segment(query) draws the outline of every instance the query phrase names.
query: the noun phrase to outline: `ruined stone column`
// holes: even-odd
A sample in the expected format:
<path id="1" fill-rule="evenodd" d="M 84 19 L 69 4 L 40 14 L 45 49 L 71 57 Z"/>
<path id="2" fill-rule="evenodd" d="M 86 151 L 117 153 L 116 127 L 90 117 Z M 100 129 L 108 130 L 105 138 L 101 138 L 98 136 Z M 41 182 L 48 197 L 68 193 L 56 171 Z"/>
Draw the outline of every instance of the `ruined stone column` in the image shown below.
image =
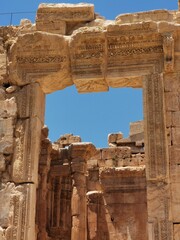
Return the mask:
<path id="1" fill-rule="evenodd" d="M 88 143 L 78 143 L 70 145 L 70 149 L 71 167 L 73 181 L 72 202 L 71 204 L 72 208 L 72 226 L 71 239 L 74 240 L 79 240 L 81 239 L 86 240 L 87 238 L 87 209 L 86 194 L 87 190 L 86 183 L 86 174 L 87 168 L 86 170 L 87 165 L 86 161 L 92 156 L 95 151 L 95 148 L 92 144 Z"/>
<path id="2" fill-rule="evenodd" d="M 173 236 L 172 231 L 171 206 L 170 192 L 169 173 L 168 149 L 166 133 L 165 122 L 165 111 L 164 98 L 163 75 L 161 74 L 153 74 L 145 79 L 145 83 L 144 90 L 144 94 L 145 132 L 145 144 L 146 148 L 145 150 L 147 162 L 146 163 L 147 189 L 148 222 L 149 240 L 172 240 Z"/>
<path id="3" fill-rule="evenodd" d="M 50 154 L 52 149 L 52 145 L 48 138 L 47 139 L 48 133 L 48 128 L 44 127 L 42 131 L 41 138 L 42 139 L 41 144 L 41 150 L 39 162 L 39 171 L 38 169 L 39 175 L 39 179 L 37 195 L 36 210 L 36 222 L 38 230 L 37 239 L 40 240 L 46 240 L 47 238 L 47 232 L 46 227 L 47 229 L 47 212 L 48 206 L 47 208 L 48 203 L 47 199 L 48 193 L 48 183 L 47 181 L 48 175 L 50 168 Z"/>

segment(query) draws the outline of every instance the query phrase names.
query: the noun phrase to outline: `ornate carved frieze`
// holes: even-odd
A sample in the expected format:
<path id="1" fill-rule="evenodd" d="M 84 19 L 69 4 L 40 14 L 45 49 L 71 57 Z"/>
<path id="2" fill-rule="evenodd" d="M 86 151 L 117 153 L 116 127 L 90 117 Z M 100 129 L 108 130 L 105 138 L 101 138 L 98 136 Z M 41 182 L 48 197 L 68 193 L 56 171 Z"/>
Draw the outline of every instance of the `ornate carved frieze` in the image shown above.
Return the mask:
<path id="1" fill-rule="evenodd" d="M 13 79 L 13 83 L 15 83 L 19 85 L 23 85 L 34 82 L 39 82 L 40 85 L 45 93 L 48 93 L 57 89 L 62 89 L 65 87 L 72 85 L 70 70 L 69 54 L 68 43 L 67 39 L 60 35 L 56 35 L 48 34 L 41 32 L 37 32 L 33 34 L 26 34 L 19 37 L 16 44 L 12 46 L 10 53 L 10 65 L 9 69 L 10 71 L 10 75 Z M 16 69 L 16 71 L 13 70 Z"/>
<path id="2" fill-rule="evenodd" d="M 1 216 L 0 221 L 2 221 L 8 225 L 4 225 L 4 231 L 3 235 L 0 239 L 7 240 L 35 239 L 35 210 L 33 207 L 30 212 L 28 207 L 33 206 L 35 199 L 35 195 L 36 189 L 35 185 L 31 184 L 26 184 L 19 186 L 15 187 L 14 183 L 7 183 L 5 187 L 0 192 L 0 208 Z"/>
<path id="3" fill-rule="evenodd" d="M 168 175 L 169 163 L 168 165 L 167 144 L 166 140 L 165 119 L 164 93 L 163 80 L 163 76 L 159 74 L 153 74 L 145 79 L 144 86 L 144 104 L 145 110 L 144 108 L 145 118 L 145 132 L 146 142 L 145 140 L 146 149 L 145 151 L 147 155 L 147 179 L 160 178 L 166 178 Z"/>
<path id="4" fill-rule="evenodd" d="M 30 182 L 37 183 L 38 161 L 39 156 L 38 156 L 40 149 L 40 140 L 42 124 L 40 120 L 37 117 L 23 120 L 18 120 L 15 131 L 15 137 L 14 152 L 13 159 L 12 178 L 14 182 L 19 183 L 26 182 Z"/>
<path id="5" fill-rule="evenodd" d="M 91 92 L 108 91 L 108 86 L 105 80 L 105 75 L 106 49 L 106 45 L 105 34 L 101 29 L 95 28 L 91 28 L 88 30 L 84 29 L 84 31 L 78 31 L 73 34 L 72 39 L 70 44 L 71 58 L 71 63 L 73 80 L 79 92 Z"/>
<path id="6" fill-rule="evenodd" d="M 125 86 L 138 87 L 142 87 L 142 80 L 141 76 L 149 73 L 147 72 L 153 72 L 153 66 L 157 63 L 155 63 L 163 54 L 163 39 L 161 35 L 157 31 L 157 27 L 156 23 L 148 22 L 143 23 L 128 25 L 111 25 L 107 27 L 107 81 L 109 86 L 114 87 L 121 87 Z"/>

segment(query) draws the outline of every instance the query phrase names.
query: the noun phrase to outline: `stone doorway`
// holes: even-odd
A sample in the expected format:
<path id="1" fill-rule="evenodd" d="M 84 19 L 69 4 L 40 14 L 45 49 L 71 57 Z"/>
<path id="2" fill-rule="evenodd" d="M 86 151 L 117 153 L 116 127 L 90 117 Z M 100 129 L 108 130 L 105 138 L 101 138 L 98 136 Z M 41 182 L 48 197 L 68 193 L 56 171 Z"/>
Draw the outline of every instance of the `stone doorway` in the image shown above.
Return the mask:
<path id="1" fill-rule="evenodd" d="M 7 206 L 4 214 L 1 219 L 3 230 L 0 229 L 0 239 L 36 239 L 37 234 L 42 234 L 43 239 L 48 239 L 46 232 L 47 226 L 41 221 L 37 222 L 39 227 L 35 228 L 36 202 L 36 189 L 41 185 L 40 199 L 46 199 L 47 189 L 44 184 L 49 177 L 55 177 L 54 188 L 55 192 L 61 186 L 56 174 L 60 172 L 71 176 L 72 184 L 72 191 L 69 191 L 70 180 L 65 179 L 61 175 L 61 182 L 65 191 L 62 196 L 68 196 L 68 191 L 72 193 L 71 202 L 72 211 L 71 226 L 71 240 L 93 238 L 95 233 L 87 229 L 87 216 L 93 215 L 92 219 L 96 219 L 92 209 L 102 201 L 102 195 L 98 188 L 86 196 L 87 192 L 86 186 L 88 162 L 96 151 L 95 147 L 91 144 L 72 143 L 69 148 L 61 152 L 57 149 L 53 150 L 47 139 L 47 131 L 43 129 L 44 119 L 45 94 L 53 92 L 75 84 L 79 92 L 92 92 L 107 91 L 109 87 L 144 87 L 144 104 L 146 163 L 147 214 L 148 240 L 161 240 L 178 239 L 179 233 L 179 167 L 179 110 L 179 16 L 178 11 L 169 11 L 161 10 L 144 13 L 118 16 L 114 22 L 104 21 L 95 14 L 93 5 L 66 5 L 41 5 L 37 14 L 36 28 L 30 24 L 17 28 L 9 28 L 1 29 L 1 35 L 4 39 L 1 43 L 1 86 L 2 92 L 1 96 L 3 109 L 1 123 L 3 127 L 1 143 L 4 166 L 1 170 L 4 184 L 1 190 L 1 196 L 8 195 L 2 204 Z M 100 171 L 99 175 L 102 185 L 105 180 L 105 192 L 112 177 L 118 175 L 117 181 L 125 181 L 122 167 L 120 172 L 115 169 Z M 61 160 L 54 166 L 52 175 L 46 175 L 51 168 L 50 164 L 51 152 Z M 137 240 L 127 227 L 125 240 Z M 111 208 L 109 221 L 113 225 L 117 220 Z M 48 156 L 40 160 L 42 166 L 38 169 L 39 161 L 39 152 L 44 149 L 43 154 Z M 91 229 L 96 229 L 93 223 L 100 225 L 99 221 L 88 222 Z M 41 216 L 46 217 L 46 213 L 40 210 Z M 54 211 L 56 221 L 60 216 Z M 109 238 L 116 238 L 117 232 Z M 141 182 L 138 177 L 137 182 L 141 187 Z M 128 223 L 132 224 L 134 220 L 131 218 Z M 38 182 L 38 171 L 43 171 L 39 174 L 40 178 Z M 39 205 L 39 209 L 48 209 Z M 87 204 L 87 197 L 92 205 Z M 92 212 L 88 215 L 87 207 Z M 90 175 L 94 179 L 94 171 Z M 141 174 L 139 169 L 135 174 Z M 41 148 L 40 143 L 46 146 Z M 115 181 L 112 187 L 116 188 Z M 63 171 L 58 170 L 63 166 Z M 11 111 L 12 107 L 17 111 Z M 44 200 L 41 204 L 47 204 Z M 54 227 L 54 219 L 51 226 Z M 60 197 L 55 194 L 55 198 Z"/>

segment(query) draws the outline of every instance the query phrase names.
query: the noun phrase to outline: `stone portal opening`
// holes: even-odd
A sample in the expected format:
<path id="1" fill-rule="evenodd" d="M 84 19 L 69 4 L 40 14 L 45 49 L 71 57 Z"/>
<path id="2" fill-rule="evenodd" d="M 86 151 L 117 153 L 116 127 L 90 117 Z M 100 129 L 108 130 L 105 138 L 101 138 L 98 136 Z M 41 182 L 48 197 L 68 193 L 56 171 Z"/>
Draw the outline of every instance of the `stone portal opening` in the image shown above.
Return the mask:
<path id="1" fill-rule="evenodd" d="M 108 92 L 83 94 L 78 94 L 74 86 L 54 93 L 46 95 L 46 104 L 45 123 L 49 129 L 49 137 L 52 142 L 57 140 L 62 135 L 69 133 L 80 136 L 83 142 L 92 142 L 97 147 L 107 147 L 108 143 L 107 138 L 110 133 L 122 132 L 125 138 L 129 136 L 129 126 L 130 122 L 134 122 L 143 119 L 143 110 L 142 89 L 126 88 L 117 88 L 115 89 L 111 88 Z"/>

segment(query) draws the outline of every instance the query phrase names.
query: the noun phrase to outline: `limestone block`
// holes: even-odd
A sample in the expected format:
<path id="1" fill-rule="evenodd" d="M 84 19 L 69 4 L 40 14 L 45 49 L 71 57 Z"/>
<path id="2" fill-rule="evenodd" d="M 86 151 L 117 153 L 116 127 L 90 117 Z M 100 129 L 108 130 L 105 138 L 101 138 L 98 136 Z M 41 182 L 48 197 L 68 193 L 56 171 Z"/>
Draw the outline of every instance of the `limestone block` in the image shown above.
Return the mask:
<path id="1" fill-rule="evenodd" d="M 170 176 L 171 182 L 174 182 L 179 183 L 180 181 L 180 148 L 179 146 L 175 147 L 176 146 L 171 146 L 169 147 L 170 163 Z"/>
<path id="2" fill-rule="evenodd" d="M 148 211 L 148 215 L 149 219 L 154 221 L 155 220 L 158 218 L 160 221 L 165 220 L 170 216 L 170 210 L 168 206 L 169 206 L 170 202 L 169 196 L 170 192 L 169 186 L 166 183 L 162 182 L 148 182 L 147 185 L 147 195 Z"/>
<path id="3" fill-rule="evenodd" d="M 107 159 L 105 160 L 109 159 L 118 160 L 116 161 L 121 160 L 127 158 L 129 158 L 131 155 L 131 148 L 129 147 L 113 147 L 111 148 L 106 148 L 102 149 L 102 159 Z"/>
<path id="4" fill-rule="evenodd" d="M 59 89 L 62 89 L 69 86 L 73 84 L 71 79 L 69 55 L 68 43 L 68 39 L 60 35 L 53 34 L 41 32 L 36 32 L 32 34 L 27 34 L 19 36 L 17 40 L 13 45 L 10 50 L 9 61 L 10 59 L 10 72 L 9 72 L 11 83 L 19 85 L 25 85 L 34 82 L 38 82 L 45 93 L 49 93 Z"/>
<path id="5" fill-rule="evenodd" d="M 0 100 L 0 118 L 15 118 L 17 113 L 17 108 L 16 101 L 14 97 L 12 97 L 12 98 L 4 100 L 5 101 Z"/>
<path id="6" fill-rule="evenodd" d="M 36 190 L 35 185 L 27 184 L 15 187 L 14 183 L 7 183 L 0 191 L 0 223 L 1 227 L 5 228 L 4 232 L 4 236 L 3 240 L 10 240 L 31 239 L 35 239 L 35 196 Z M 31 209 L 28 207 L 31 206 Z"/>
<path id="7" fill-rule="evenodd" d="M 61 148 L 66 147 L 64 146 L 68 146 L 72 143 L 81 142 L 81 140 L 80 136 L 75 136 L 72 134 L 64 134 L 66 135 L 62 135 L 56 142 L 59 146 Z"/>
<path id="8" fill-rule="evenodd" d="M 172 141 L 173 145 L 178 146 L 179 146 L 180 140 L 180 127 L 173 127 L 172 130 Z"/>
<path id="9" fill-rule="evenodd" d="M 54 18 L 53 20 L 49 20 L 48 17 L 50 15 L 46 14 L 45 14 L 47 18 L 43 20 L 38 20 L 38 19 L 37 17 L 36 24 L 36 29 L 39 31 L 43 31 L 51 33 L 60 34 L 65 35 L 66 33 L 66 22 L 61 20 L 57 20 Z"/>
<path id="10" fill-rule="evenodd" d="M 4 172 L 6 167 L 5 158 L 3 154 L 0 154 L 0 172 Z M 1 226 L 1 225 L 0 224 L 0 226 Z"/>
<path id="11" fill-rule="evenodd" d="M 19 120 L 17 123 L 15 131 L 15 142 L 13 160 L 12 178 L 14 182 L 18 183 L 27 182 L 32 182 L 37 183 L 38 169 L 38 164 L 40 149 L 40 144 L 41 134 L 42 124 L 40 120 L 36 117 L 37 118 L 32 118 L 24 120 Z"/>
<path id="12" fill-rule="evenodd" d="M 172 199 L 172 214 L 173 222 L 180 222 L 180 184 L 179 182 L 177 183 L 171 183 L 171 187 Z"/>
<path id="13" fill-rule="evenodd" d="M 13 140 L 14 126 L 14 122 L 13 118 L 6 118 L 4 119 L 0 119 L 0 153 L 12 153 L 13 151 Z"/>
<path id="14" fill-rule="evenodd" d="M 88 143 L 85 142 L 81 143 L 74 143 L 70 145 L 69 150 L 69 155 L 71 158 L 73 162 L 78 162 L 78 160 L 81 161 L 86 161 L 95 154 L 96 150 L 95 146 L 91 143 Z"/>
<path id="15" fill-rule="evenodd" d="M 172 126 L 175 127 L 180 127 L 180 111 L 176 111 L 178 112 L 172 112 Z"/>
<path id="16" fill-rule="evenodd" d="M 174 240 L 179 240 L 180 238 L 180 224 L 176 224 L 172 225 L 174 226 Z"/>
<path id="17" fill-rule="evenodd" d="M 179 92 L 180 90 L 180 80 L 179 82 L 180 77 L 178 73 L 168 73 L 164 74 L 164 88 L 165 92 Z"/>
<path id="18" fill-rule="evenodd" d="M 24 86 L 19 90 L 16 91 L 11 94 L 8 94 L 8 97 L 14 96 L 16 98 L 17 106 L 17 110 L 18 118 L 22 118 L 37 117 L 43 122 L 44 122 L 45 100 L 45 95 L 42 90 L 38 83 L 32 83 L 32 84 Z"/>
<path id="19" fill-rule="evenodd" d="M 60 20 L 68 22 L 73 22 L 90 21 L 94 20 L 94 5 L 92 4 L 86 4 L 82 3 L 76 4 L 52 4 L 48 4 L 42 3 L 44 4 L 40 4 L 37 13 L 37 21 L 49 19 L 47 20 L 52 21 L 56 19 L 56 20 Z"/>
<path id="20" fill-rule="evenodd" d="M 4 53 L 0 53 L 0 82 L 2 85 L 4 77 L 4 76 L 6 73 L 6 54 Z"/>
<path id="21" fill-rule="evenodd" d="M 123 135 L 120 131 L 119 133 L 112 133 L 108 135 L 108 144 L 113 143 L 115 143 L 119 140 L 123 139 Z"/>
<path id="22" fill-rule="evenodd" d="M 7 62 L 5 50 L 3 44 L 3 40 L 0 36 L 0 82 L 2 85 L 4 76 L 6 73 L 6 67 L 7 63 L 5 62 Z"/>
<path id="23" fill-rule="evenodd" d="M 166 10 L 153 10 L 155 11 L 141 12 L 133 14 L 122 14 L 116 17 L 116 22 L 120 24 L 125 23 L 143 22 L 144 21 L 172 21 L 173 19 L 173 13 L 170 12 Z"/>
<path id="24" fill-rule="evenodd" d="M 105 39 L 105 34 L 100 27 L 92 27 L 90 28 L 84 28 L 80 30 L 74 31 L 71 40 L 70 44 L 71 58 L 72 78 L 74 82 L 79 93 L 107 91 L 108 90 L 108 86 L 105 80 L 105 62 L 106 58 L 105 56 L 106 52 Z"/>
<path id="25" fill-rule="evenodd" d="M 0 87 L 0 101 L 5 100 L 5 91 L 3 87 Z"/>
<path id="26" fill-rule="evenodd" d="M 107 70 L 106 81 L 110 87 L 122 87 L 126 86 L 131 87 L 142 87 L 143 80 L 143 76 L 148 74 L 152 71 L 150 66 L 149 66 L 143 61 L 146 59 L 158 58 L 163 56 L 163 47 L 162 36 L 161 36 L 155 32 L 157 29 L 157 24 L 153 22 L 143 22 L 145 23 L 133 24 L 129 24 L 119 25 L 111 24 L 107 26 Z M 123 63 L 127 62 L 128 66 Z M 148 34 L 146 33 L 148 28 Z"/>
<path id="27" fill-rule="evenodd" d="M 179 102 L 179 98 L 177 93 L 173 93 L 167 92 L 165 94 L 165 103 L 166 111 L 178 111 L 180 109 Z"/>
<path id="28" fill-rule="evenodd" d="M 117 167 L 101 168 L 100 171 L 100 182 L 103 189 L 107 192 L 111 190 L 112 191 L 117 191 L 120 189 L 127 189 L 127 185 L 128 185 L 128 189 L 140 189 L 145 190 L 146 187 L 145 182 L 145 168 L 144 166 L 138 167 L 131 167 L 127 166 L 129 167 Z"/>
<path id="29" fill-rule="evenodd" d="M 167 138 L 167 142 L 170 147 L 172 144 L 172 128 L 170 127 L 166 129 Z"/>
<path id="30" fill-rule="evenodd" d="M 171 127 L 173 123 L 172 122 L 172 115 L 173 113 L 169 111 L 166 111 L 166 127 Z"/>
<path id="31" fill-rule="evenodd" d="M 146 152 L 147 160 L 146 165 L 147 179 L 154 179 L 157 177 L 166 177 L 169 170 L 169 166 L 167 150 L 167 140 L 165 124 L 165 112 L 164 95 L 163 76 L 155 74 L 149 77 L 145 80 L 144 93 L 144 111 L 145 117 L 144 115 L 145 123 L 145 132 Z"/>
<path id="32" fill-rule="evenodd" d="M 140 133 L 144 132 L 144 121 L 136 121 L 138 122 L 134 122 L 130 123 L 130 136 L 138 134 L 142 134 Z"/>

